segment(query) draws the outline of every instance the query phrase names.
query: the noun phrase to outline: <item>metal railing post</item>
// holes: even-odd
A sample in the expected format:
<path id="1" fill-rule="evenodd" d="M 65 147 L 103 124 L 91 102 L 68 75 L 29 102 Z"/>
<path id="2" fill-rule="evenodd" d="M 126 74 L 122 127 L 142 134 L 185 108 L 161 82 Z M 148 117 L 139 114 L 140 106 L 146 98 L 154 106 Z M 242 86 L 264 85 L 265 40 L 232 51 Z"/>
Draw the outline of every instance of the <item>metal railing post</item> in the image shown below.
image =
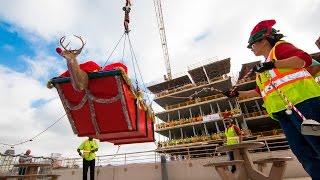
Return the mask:
<path id="1" fill-rule="evenodd" d="M 96 166 L 99 166 L 100 159 L 99 156 L 97 157 Z"/>
<path id="2" fill-rule="evenodd" d="M 266 140 L 264 140 L 265 142 L 265 144 L 268 150 L 269 153 L 270 151 L 270 149 Z"/>

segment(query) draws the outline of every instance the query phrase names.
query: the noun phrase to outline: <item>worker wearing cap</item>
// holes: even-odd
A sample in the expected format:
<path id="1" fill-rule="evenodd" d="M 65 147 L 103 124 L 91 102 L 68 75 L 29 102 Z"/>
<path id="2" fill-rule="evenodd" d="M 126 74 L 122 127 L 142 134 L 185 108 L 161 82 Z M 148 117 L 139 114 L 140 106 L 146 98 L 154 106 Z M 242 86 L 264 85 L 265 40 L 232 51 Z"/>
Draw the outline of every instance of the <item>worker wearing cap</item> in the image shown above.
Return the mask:
<path id="1" fill-rule="evenodd" d="M 320 136 L 311 136 L 301 134 L 301 128 L 302 118 L 294 111 L 292 111 L 279 92 L 279 89 L 289 100 L 307 119 L 311 119 L 320 122 L 320 86 L 316 83 L 314 79 L 305 68 L 311 65 L 312 61 L 311 56 L 287 42 L 281 39 L 285 36 L 275 29 L 273 27 L 276 22 L 275 20 L 266 20 L 258 23 L 253 29 L 250 35 L 247 47 L 257 56 L 263 56 L 265 61 L 256 65 L 253 69 L 256 74 L 257 89 L 248 91 L 229 91 L 224 94 L 230 97 L 234 97 L 238 96 L 245 97 L 253 97 L 262 96 L 264 102 L 264 106 L 270 116 L 274 119 L 278 120 L 285 134 L 291 149 L 308 174 L 314 179 L 320 179 Z"/>
<path id="2" fill-rule="evenodd" d="M 98 143 L 91 137 L 88 138 L 88 139 L 81 143 L 77 150 L 80 156 L 83 157 L 83 180 L 87 180 L 87 175 L 88 169 L 90 166 L 90 180 L 94 180 L 95 165 L 95 161 L 96 153 L 98 150 Z M 82 153 L 81 151 L 82 149 Z"/>
<path id="3" fill-rule="evenodd" d="M 225 120 L 227 127 L 225 130 L 226 141 L 226 145 L 230 145 L 239 144 L 241 139 L 242 134 L 240 128 L 234 124 L 232 119 L 228 119 L 226 120 Z M 234 160 L 234 153 L 231 151 L 230 151 L 226 153 L 229 157 L 229 160 L 232 161 Z M 234 165 L 232 166 L 231 167 L 231 172 L 234 173 L 236 169 L 236 166 Z"/>

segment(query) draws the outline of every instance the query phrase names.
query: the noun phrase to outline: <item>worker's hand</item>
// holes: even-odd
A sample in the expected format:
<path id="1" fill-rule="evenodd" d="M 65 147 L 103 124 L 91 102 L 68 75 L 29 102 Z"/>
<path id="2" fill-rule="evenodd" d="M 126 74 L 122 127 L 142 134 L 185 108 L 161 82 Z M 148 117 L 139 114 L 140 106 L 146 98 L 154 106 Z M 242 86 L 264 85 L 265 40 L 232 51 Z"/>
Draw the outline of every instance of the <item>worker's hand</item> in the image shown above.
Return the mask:
<path id="1" fill-rule="evenodd" d="M 239 96 L 239 92 L 236 90 L 230 91 L 232 90 L 229 90 L 222 93 L 223 94 L 229 98 L 239 97 L 237 96 Z"/>
<path id="2" fill-rule="evenodd" d="M 320 36 L 316 41 L 315 43 L 320 50 Z"/>
<path id="3" fill-rule="evenodd" d="M 262 73 L 262 72 L 273 69 L 274 67 L 275 69 L 275 60 L 271 60 L 271 61 L 260 63 L 254 66 L 253 69 L 254 72 Z"/>
<path id="4" fill-rule="evenodd" d="M 80 150 L 81 149 L 77 149 L 77 151 L 80 157 L 81 155 L 82 157 L 82 154 Z"/>
<path id="5" fill-rule="evenodd" d="M 89 152 L 94 153 L 96 152 L 96 149 L 93 149 Z"/>

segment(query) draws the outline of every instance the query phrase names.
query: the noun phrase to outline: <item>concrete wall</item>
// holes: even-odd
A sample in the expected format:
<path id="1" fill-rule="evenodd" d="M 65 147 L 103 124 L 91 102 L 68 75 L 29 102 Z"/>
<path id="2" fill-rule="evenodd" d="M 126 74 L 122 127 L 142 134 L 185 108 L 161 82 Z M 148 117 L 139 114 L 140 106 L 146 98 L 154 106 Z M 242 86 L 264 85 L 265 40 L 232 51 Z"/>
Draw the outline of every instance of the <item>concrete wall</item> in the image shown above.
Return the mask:
<path id="1" fill-rule="evenodd" d="M 96 167 L 96 179 L 99 180 L 162 180 L 161 171 L 161 163 L 150 163 L 148 164 L 133 164 L 118 166 L 114 166 Z M 215 158 L 197 159 L 196 160 L 172 161 L 167 162 L 168 180 L 209 180 L 220 179 L 217 174 L 214 168 L 204 167 L 202 166 L 210 161 L 216 161 L 223 160 L 227 157 L 215 157 Z M 306 177 L 307 175 L 301 166 L 300 163 L 295 160 L 288 162 L 288 166 L 285 174 L 285 178 Z M 59 179 L 61 180 L 82 179 L 82 169 L 58 169 L 53 171 L 54 173 L 62 175 Z M 252 154 L 252 158 L 255 159 L 264 158 L 269 156 L 278 157 L 283 157 L 290 156 L 295 158 L 291 151 L 276 151 L 278 152 L 266 153 L 256 153 Z"/>

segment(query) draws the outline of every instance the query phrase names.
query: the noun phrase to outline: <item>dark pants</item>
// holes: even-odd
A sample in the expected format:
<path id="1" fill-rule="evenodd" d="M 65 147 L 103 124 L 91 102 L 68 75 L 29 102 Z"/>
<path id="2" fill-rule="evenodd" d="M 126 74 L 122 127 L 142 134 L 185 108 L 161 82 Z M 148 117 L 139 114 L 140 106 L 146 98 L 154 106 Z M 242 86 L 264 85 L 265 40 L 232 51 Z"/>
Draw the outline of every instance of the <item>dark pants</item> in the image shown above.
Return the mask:
<path id="1" fill-rule="evenodd" d="M 291 149 L 307 173 L 314 179 L 320 179 L 320 136 L 316 136 L 304 135 L 301 134 L 301 126 L 302 120 L 294 110 L 291 115 L 287 115 L 284 110 L 273 114 L 276 119 L 279 120 L 281 126 L 285 134 Z M 300 112 L 308 119 L 312 119 L 316 121 L 320 122 L 320 97 L 316 98 L 312 98 L 296 105 Z"/>
<path id="2" fill-rule="evenodd" d="M 90 168 L 90 180 L 94 180 L 95 168 L 95 159 L 89 161 L 84 159 L 83 160 L 83 180 L 87 180 L 87 174 L 89 166 Z"/>
<path id="3" fill-rule="evenodd" d="M 228 158 L 229 156 L 229 161 L 233 161 L 234 159 L 234 153 L 232 151 L 228 151 L 230 152 L 227 152 Z M 233 165 L 231 167 L 231 171 L 233 174 L 236 170 L 236 167 L 237 166 Z"/>
<path id="4" fill-rule="evenodd" d="M 26 167 L 20 167 L 19 170 L 18 174 L 21 175 L 25 175 L 26 169 Z M 22 180 L 22 178 L 18 178 L 18 180 Z"/>

